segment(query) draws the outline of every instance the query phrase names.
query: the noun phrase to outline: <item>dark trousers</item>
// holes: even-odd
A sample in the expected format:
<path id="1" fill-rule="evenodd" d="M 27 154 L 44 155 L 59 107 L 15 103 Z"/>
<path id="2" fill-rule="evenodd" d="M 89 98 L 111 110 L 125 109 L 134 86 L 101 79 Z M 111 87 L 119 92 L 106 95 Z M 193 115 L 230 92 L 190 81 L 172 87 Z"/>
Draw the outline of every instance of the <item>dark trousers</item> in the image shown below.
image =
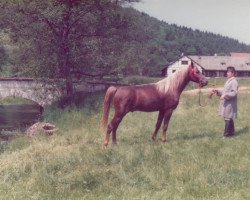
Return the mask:
<path id="1" fill-rule="evenodd" d="M 227 137 L 233 136 L 235 133 L 234 123 L 233 119 L 228 119 L 230 120 L 225 120 L 225 125 L 224 136 Z"/>

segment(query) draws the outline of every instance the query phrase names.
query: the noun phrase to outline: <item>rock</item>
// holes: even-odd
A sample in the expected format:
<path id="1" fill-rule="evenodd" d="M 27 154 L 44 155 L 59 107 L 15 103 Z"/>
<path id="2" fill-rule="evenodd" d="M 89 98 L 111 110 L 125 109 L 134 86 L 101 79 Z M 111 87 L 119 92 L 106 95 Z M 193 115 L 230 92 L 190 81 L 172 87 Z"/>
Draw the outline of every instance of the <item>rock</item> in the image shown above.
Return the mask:
<path id="1" fill-rule="evenodd" d="M 27 136 L 31 137 L 35 137 L 33 136 L 40 134 L 51 135 L 58 130 L 55 126 L 55 125 L 48 123 L 42 122 L 38 122 L 36 123 L 27 129 L 26 132 Z"/>

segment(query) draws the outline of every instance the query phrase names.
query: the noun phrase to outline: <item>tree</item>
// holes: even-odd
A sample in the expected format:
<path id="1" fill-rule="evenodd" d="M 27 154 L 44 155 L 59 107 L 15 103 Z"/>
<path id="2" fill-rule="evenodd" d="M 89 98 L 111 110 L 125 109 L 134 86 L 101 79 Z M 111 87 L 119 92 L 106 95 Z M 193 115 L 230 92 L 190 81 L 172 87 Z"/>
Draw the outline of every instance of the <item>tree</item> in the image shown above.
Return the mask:
<path id="1" fill-rule="evenodd" d="M 112 64 L 112 59 L 104 59 L 108 56 L 119 53 L 114 51 L 120 43 L 117 35 L 125 33 L 125 31 L 129 26 L 129 21 L 124 13 L 122 12 L 121 5 L 128 3 L 134 2 L 139 0 L 50 0 L 46 1 L 34 0 L 8 0 L 0 2 L 1 10 L 4 23 L 2 25 L 10 30 L 10 35 L 18 44 L 20 50 L 19 59 L 19 66 L 18 70 L 29 75 L 41 77 L 45 77 L 61 79 L 65 79 L 65 87 L 67 95 L 71 96 L 73 93 L 73 77 L 77 75 L 96 76 L 111 73 L 114 68 Z M 92 72 L 98 70 L 97 74 Z"/>
<path id="2" fill-rule="evenodd" d="M 0 46 L 0 70 L 1 70 L 3 65 L 5 64 L 7 57 L 6 52 L 4 48 Z"/>

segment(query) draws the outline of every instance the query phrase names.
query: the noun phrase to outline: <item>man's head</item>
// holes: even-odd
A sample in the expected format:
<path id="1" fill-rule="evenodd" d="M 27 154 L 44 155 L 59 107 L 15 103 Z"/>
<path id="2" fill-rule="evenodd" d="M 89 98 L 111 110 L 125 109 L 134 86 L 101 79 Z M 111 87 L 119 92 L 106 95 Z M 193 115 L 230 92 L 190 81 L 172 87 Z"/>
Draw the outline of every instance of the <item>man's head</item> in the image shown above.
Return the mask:
<path id="1" fill-rule="evenodd" d="M 227 77 L 230 78 L 235 76 L 236 75 L 236 71 L 234 67 L 233 66 L 229 66 L 228 68 L 227 66 Z"/>

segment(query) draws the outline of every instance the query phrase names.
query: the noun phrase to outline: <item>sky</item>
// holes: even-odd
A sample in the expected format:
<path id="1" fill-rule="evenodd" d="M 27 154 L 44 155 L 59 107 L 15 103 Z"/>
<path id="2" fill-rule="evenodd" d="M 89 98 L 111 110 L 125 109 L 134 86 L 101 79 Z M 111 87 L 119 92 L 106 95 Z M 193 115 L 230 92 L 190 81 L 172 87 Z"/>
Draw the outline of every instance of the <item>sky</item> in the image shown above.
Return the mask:
<path id="1" fill-rule="evenodd" d="M 250 0 L 141 0 L 141 3 L 135 3 L 133 7 L 150 15 L 166 22 L 170 24 L 176 24 L 182 26 L 190 27 L 193 29 L 198 29 L 202 31 L 208 31 L 235 39 L 239 41 L 250 45 Z"/>

